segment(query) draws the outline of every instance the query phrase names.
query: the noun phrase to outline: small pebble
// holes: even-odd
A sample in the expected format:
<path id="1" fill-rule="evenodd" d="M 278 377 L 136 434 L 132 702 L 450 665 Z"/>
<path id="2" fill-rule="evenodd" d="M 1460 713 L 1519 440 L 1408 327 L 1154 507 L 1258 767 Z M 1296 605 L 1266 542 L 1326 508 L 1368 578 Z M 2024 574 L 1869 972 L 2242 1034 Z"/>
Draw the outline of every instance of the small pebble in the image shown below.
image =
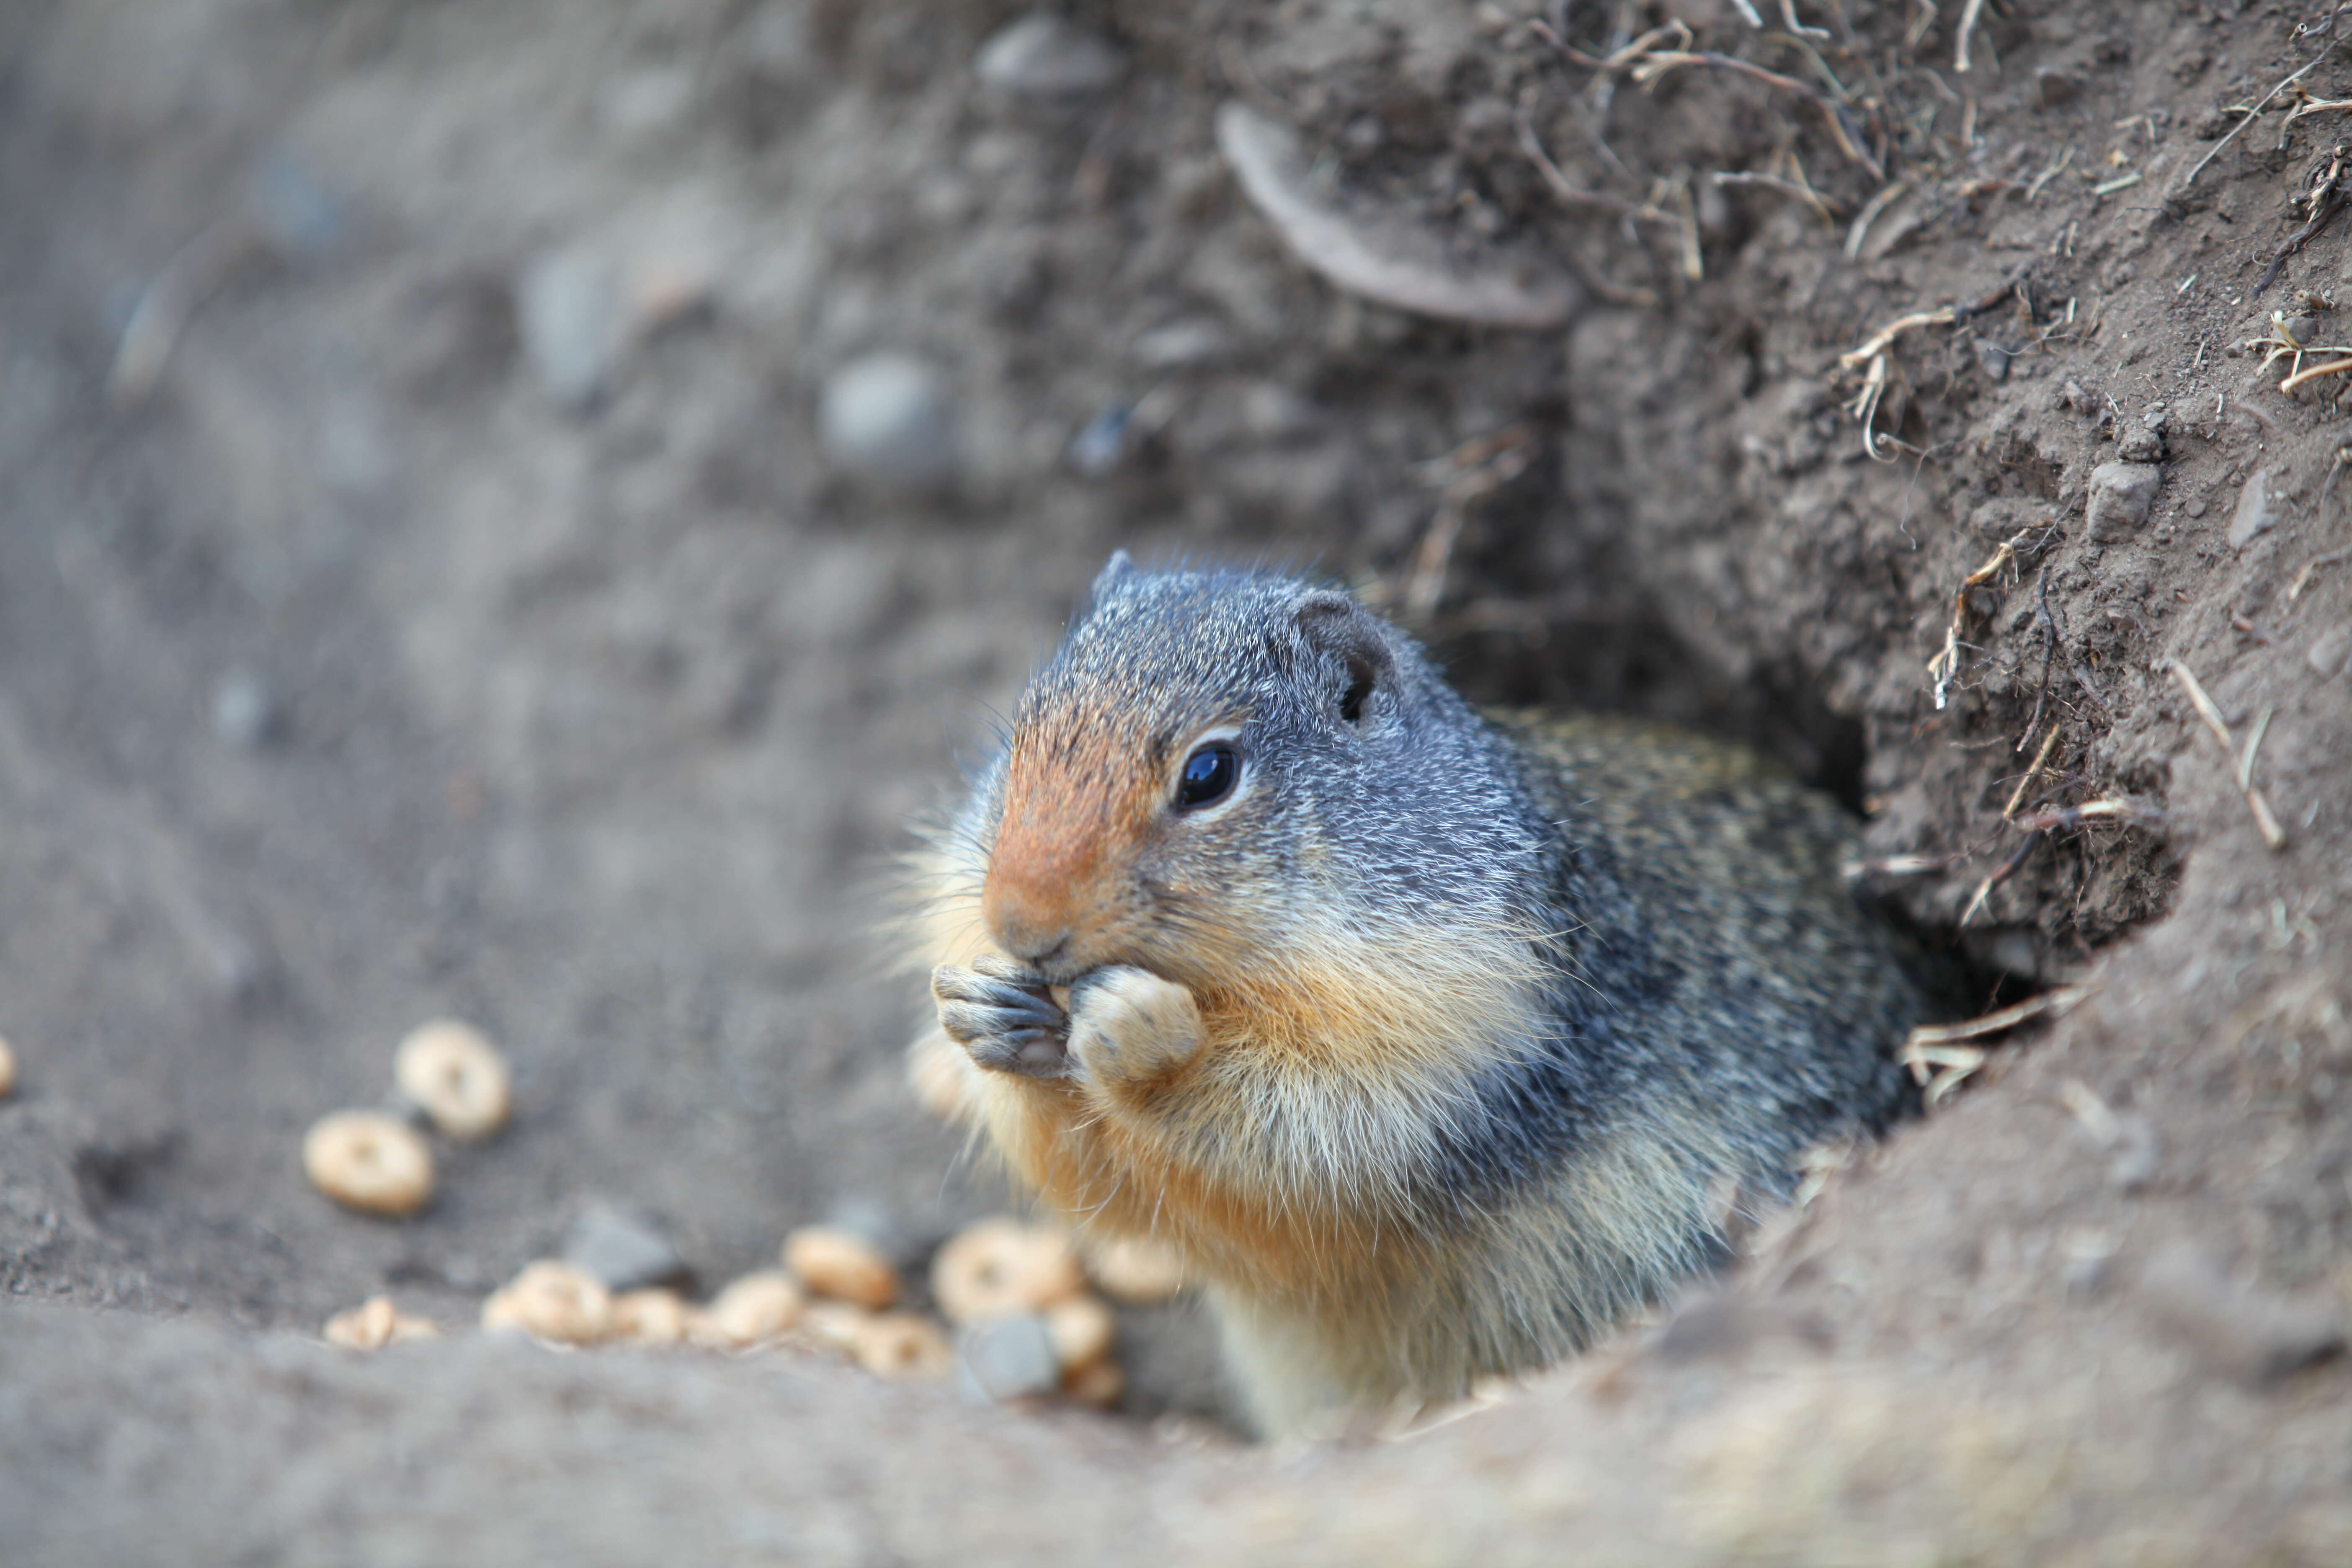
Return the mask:
<path id="1" fill-rule="evenodd" d="M 628 1290 L 613 1298 L 614 1337 L 637 1343 L 665 1345 L 681 1343 L 688 1337 L 689 1310 L 680 1295 L 671 1289 L 656 1288 Z"/>
<path id="2" fill-rule="evenodd" d="M 1098 1287 L 1116 1300 L 1130 1305 L 1150 1305 L 1171 1299 L 1183 1288 L 1186 1279 L 1181 1260 L 1172 1248 L 1145 1237 L 1118 1237 L 1091 1245 L 1086 1256 L 1086 1270 Z"/>
<path id="3" fill-rule="evenodd" d="M 827 380 L 819 400 L 819 435 L 828 460 L 845 473 L 886 489 L 911 492 L 940 488 L 953 479 L 959 467 L 953 401 L 943 374 L 929 362 L 912 354 L 888 352 L 866 355 L 837 369 Z"/>
<path id="4" fill-rule="evenodd" d="M 1082 1292 L 1085 1279 L 1067 1237 L 1058 1232 L 1001 1218 L 980 1221 L 949 1240 L 933 1261 L 932 1293 L 943 1315 L 951 1322 L 969 1323 L 997 1315 L 1036 1312 Z"/>
<path id="5" fill-rule="evenodd" d="M 16 1082 L 16 1062 L 13 1049 L 5 1038 L 0 1038 L 0 1100 L 5 1100 L 12 1094 Z"/>
<path id="6" fill-rule="evenodd" d="M 2128 427 L 2118 436 L 2118 454 L 2126 462 L 2145 464 L 2160 462 L 2166 455 L 2166 447 L 2160 429 L 2144 422 Z"/>
<path id="7" fill-rule="evenodd" d="M 437 1338 L 442 1331 L 436 1322 L 399 1314 L 389 1297 L 378 1295 L 359 1307 L 337 1314 L 325 1323 L 322 1336 L 329 1345 L 366 1352 L 376 1352 L 390 1343 L 416 1339 Z"/>
<path id="8" fill-rule="evenodd" d="M 2162 468 L 2152 463 L 2113 461 L 2099 465 L 2092 473 L 2086 521 L 2087 538 L 2094 542 L 2116 542 L 2126 537 L 2147 521 L 2162 481 Z"/>
<path id="9" fill-rule="evenodd" d="M 1095 33 L 1054 13 L 1038 11 L 1021 17 L 995 33 L 974 56 L 973 72 L 984 85 L 1013 96 L 1044 100 L 1077 98 L 1098 92 L 1115 84 L 1124 73 L 1127 62 L 1122 51 Z"/>
<path id="10" fill-rule="evenodd" d="M 782 1261 L 814 1294 L 853 1303 L 877 1311 L 891 1306 L 900 1294 L 900 1281 L 897 1271 L 872 1244 L 845 1230 L 824 1226 L 809 1226 L 793 1231 L 783 1245 Z"/>
<path id="11" fill-rule="evenodd" d="M 511 1077 L 502 1056 L 483 1033 L 464 1023 L 439 1019 L 418 1027 L 403 1041 L 395 1054 L 394 1077 L 400 1091 L 425 1110 L 439 1131 L 460 1142 L 478 1141 L 498 1132 L 506 1123 L 511 1112 Z"/>
<path id="12" fill-rule="evenodd" d="M 1003 1402 L 1053 1393 L 1060 1386 L 1061 1370 L 1045 1321 L 1032 1313 L 995 1317 L 966 1330 L 960 1340 L 958 1360 L 968 1390 L 989 1401 Z"/>
<path id="13" fill-rule="evenodd" d="M 550 397 L 561 407 L 575 411 L 586 408 L 606 391 L 630 343 L 630 311 L 624 278 L 612 258 L 594 248 L 571 247 L 543 253 L 528 263 L 516 283 L 516 321 L 524 357 Z"/>
<path id="14" fill-rule="evenodd" d="M 1129 358 L 1146 370 L 1167 371 L 1210 363 L 1228 353 L 1233 346 L 1233 336 L 1221 323 L 1210 318 L 1186 318 L 1146 331 L 1136 338 L 1129 347 Z"/>
<path id="15" fill-rule="evenodd" d="M 604 1286 L 582 1271 L 562 1262 L 542 1259 L 529 1264 L 510 1283 L 490 1296 L 483 1305 L 480 1321 L 483 1331 L 521 1330 L 538 1339 L 559 1344 L 590 1345 L 612 1337 L 616 1327 L 613 1298 Z"/>
<path id="16" fill-rule="evenodd" d="M 2037 95 L 2040 105 L 2044 108 L 2054 107 L 2072 100 L 2080 95 L 2083 87 L 2080 79 L 2062 70 L 2045 68 L 2037 73 Z"/>
<path id="17" fill-rule="evenodd" d="M 1052 1305 L 1043 1315 L 1058 1363 L 1066 1374 L 1107 1359 L 1115 1340 L 1116 1321 L 1111 1309 L 1098 1298 L 1081 1294 Z"/>
<path id="18" fill-rule="evenodd" d="M 646 1221 L 611 1204 L 594 1201 L 583 1208 L 567 1228 L 561 1251 L 562 1259 L 594 1278 L 611 1290 L 628 1291 L 673 1280 L 686 1273 L 684 1263 L 667 1238 Z"/>
<path id="19" fill-rule="evenodd" d="M 2306 667 L 2325 679 L 2341 674 L 2352 664 L 2352 623 L 2340 623 L 2318 634 L 2306 651 L 2305 657 Z M 0 1047 L 0 1085 L 4 1085 L 11 1073 L 5 1060 L 5 1047 Z M 0 1086 L 0 1095 L 5 1095 L 5 1088 Z"/>
<path id="20" fill-rule="evenodd" d="M 2208 510 L 2207 503 L 2201 499 L 2194 499 L 2188 502 L 2184 510 L 2187 515 L 2192 519 L 2201 519 Z"/>
<path id="21" fill-rule="evenodd" d="M 1101 479 L 1115 470 L 1125 455 L 1128 433 L 1132 420 L 1132 409 L 1125 405 L 1112 405 L 1101 410 L 1085 425 L 1068 445 L 1066 457 L 1073 469 L 1089 479 Z"/>
<path id="22" fill-rule="evenodd" d="M 953 1369 L 956 1357 L 940 1328 L 928 1319 L 913 1313 L 889 1312 L 865 1319 L 850 1345 L 851 1353 L 859 1365 L 875 1375 L 889 1379 L 942 1377 Z"/>
<path id="23" fill-rule="evenodd" d="M 2267 470 L 2257 470 L 2245 479 L 2228 530 L 2228 541 L 2233 549 L 2242 549 L 2255 538 L 2273 529 L 2282 520 L 2282 510 L 2276 486 Z"/>
<path id="24" fill-rule="evenodd" d="M 399 1119 L 377 1111 L 348 1110 L 331 1114 L 315 1123 L 305 1136 L 301 1153 L 306 1175 L 320 1191 L 338 1202 L 361 1211 L 397 1217 L 414 1215 L 430 1200 L 434 1186 L 434 1163 L 430 1149 L 415 1131 Z"/>
<path id="25" fill-rule="evenodd" d="M 213 691 L 211 715 L 215 733 L 224 742 L 244 750 L 257 750 L 275 737 L 280 721 L 276 702 L 261 679 L 250 670 L 236 669 L 222 676 Z"/>
<path id="26" fill-rule="evenodd" d="M 803 1313 L 804 1302 L 802 1291 L 789 1277 L 778 1271 L 761 1271 L 742 1277 L 727 1286 L 700 1316 L 699 1324 L 711 1342 L 722 1348 L 741 1348 L 777 1337 L 794 1326 Z"/>
<path id="27" fill-rule="evenodd" d="M 284 257 L 313 258 L 331 253 L 341 243 L 350 224 L 343 202 L 301 163 L 280 152 L 265 158 L 253 173 L 246 195 L 246 209 L 261 237 Z"/>

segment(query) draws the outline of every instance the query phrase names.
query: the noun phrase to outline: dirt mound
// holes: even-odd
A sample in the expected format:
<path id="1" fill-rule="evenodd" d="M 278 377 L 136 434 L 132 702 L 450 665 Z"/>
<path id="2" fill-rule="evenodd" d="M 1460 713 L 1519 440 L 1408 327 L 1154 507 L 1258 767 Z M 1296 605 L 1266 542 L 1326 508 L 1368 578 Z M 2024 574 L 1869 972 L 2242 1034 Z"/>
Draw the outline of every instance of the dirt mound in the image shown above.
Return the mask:
<path id="1" fill-rule="evenodd" d="M 1011 6 L 715 0 L 458 6 L 48 0 L 0 18 L 1 372 L 0 1014 L 19 1085 L 0 1109 L 0 1279 L 24 1304 L 0 1317 L 0 1506 L 35 1561 L 154 1556 L 492 1562 L 563 1540 L 589 1557 L 1097 1561 L 1112 1540 L 1141 1557 L 1552 1562 L 1570 1537 L 1595 1561 L 2352 1561 L 2342 1328 L 2352 1296 L 2345 943 L 2352 939 L 2352 495 L 2336 404 L 2352 356 L 2339 128 L 2352 68 L 2323 7 L 2054 4 L 1092 5 L 1010 39 Z M 380 1290 L 454 1324 L 597 1198 L 651 1217 L 706 1285 L 767 1264 L 792 1225 L 845 1222 L 911 1259 L 1004 1194 L 913 1106 L 898 1061 L 920 999 L 869 935 L 907 818 L 946 795 L 1107 552 L 1307 562 L 1391 605 L 1483 700 L 1580 702 L 1728 729 L 1772 750 L 1870 813 L 1868 885 L 1971 966 L 1987 1005 L 2063 984 L 2088 998 L 2018 1041 L 1961 1040 L 1927 1063 L 1958 1086 L 1932 1116 L 1838 1169 L 1726 1285 L 1526 1393 L 1411 1441 L 1269 1460 L 1194 1420 L 1013 1415 L 802 1363 L 537 1354 L 467 1337 L 353 1363 L 309 1342 L 327 1315 Z M 516 1121 L 494 1142 L 447 1151 L 434 1207 L 400 1226 L 337 1212 L 301 1182 L 300 1133 L 321 1112 L 382 1099 L 399 1037 L 442 1015 L 479 1022 L 514 1061 Z M 1218 1411 L 1197 1323 L 1134 1321 L 1135 1415 Z"/>

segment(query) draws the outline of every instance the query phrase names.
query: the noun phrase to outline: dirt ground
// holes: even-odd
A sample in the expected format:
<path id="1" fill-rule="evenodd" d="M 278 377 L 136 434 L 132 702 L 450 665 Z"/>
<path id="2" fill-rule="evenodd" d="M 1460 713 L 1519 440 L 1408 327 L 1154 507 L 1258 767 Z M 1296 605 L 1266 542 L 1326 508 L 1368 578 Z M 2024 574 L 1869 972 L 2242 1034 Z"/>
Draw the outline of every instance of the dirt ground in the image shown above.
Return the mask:
<path id="1" fill-rule="evenodd" d="M 2352 455 L 2326 365 L 2352 353 L 2352 218 L 2333 223 L 2352 68 L 2323 4 L 1795 0 L 1551 5 L 1100 0 L 1025 77 L 982 52 L 1020 8 L 964 1 L 21 0 L 0 13 L 0 1009 L 20 1079 L 0 1119 L 0 1499 L 12 1563 L 1090 1562 L 2341 1564 L 2352 1561 Z M 1181 1308 L 1127 1323 L 1136 1389 L 1125 1414 L 1001 1411 L 803 1357 L 551 1352 L 457 1328 L 596 1198 L 651 1215 L 707 1288 L 768 1262 L 787 1227 L 833 1218 L 881 1236 L 908 1263 L 1007 1193 L 915 1107 L 898 1060 L 922 1000 L 876 931 L 909 817 L 942 801 L 1115 547 L 1311 564 L 1399 607 L 1479 700 L 1587 703 L 1730 730 L 1782 756 L 1868 813 L 1869 883 L 1996 1003 L 2080 984 L 2088 1000 L 2004 1038 L 1932 1114 L 1853 1158 L 1726 1280 L 1499 1404 L 1401 1442 L 1270 1453 L 1225 1436 L 1201 1325 Z M 446 1013 L 478 1020 L 513 1058 L 520 1110 L 503 1138 L 445 1156 L 434 1206 L 400 1225 L 336 1210 L 301 1179 L 300 1134 L 322 1111 L 383 1101 L 400 1035 Z M 1298 128 L 1297 185 L 1362 249 L 1416 258 L 1423 291 L 1573 298 L 1554 325 L 1499 327 L 1407 313 L 1329 283 L 1237 183 L 1217 133 L 1223 103 Z M 877 350 L 924 355 L 953 404 L 945 468 L 915 489 L 861 479 L 819 433 L 834 374 Z M 361 1360 L 316 1342 L 326 1315 L 383 1289 L 454 1332 Z M 2200 682 L 2239 751 L 2226 761 L 2173 662 Z"/>

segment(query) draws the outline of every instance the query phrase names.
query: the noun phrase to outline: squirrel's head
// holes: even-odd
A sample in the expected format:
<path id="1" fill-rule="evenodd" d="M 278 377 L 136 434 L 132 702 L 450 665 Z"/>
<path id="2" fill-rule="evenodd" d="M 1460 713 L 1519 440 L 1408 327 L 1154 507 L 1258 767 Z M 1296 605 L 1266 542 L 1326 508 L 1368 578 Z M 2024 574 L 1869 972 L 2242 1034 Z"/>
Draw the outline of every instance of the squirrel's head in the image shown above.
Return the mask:
<path id="1" fill-rule="evenodd" d="M 1343 593 L 1270 574 L 1139 571 L 1119 552 L 1095 584 L 1092 605 L 1019 701 L 1009 746 L 984 785 L 980 837 L 988 849 L 980 914 L 995 945 L 1058 982 L 1107 963 L 1133 963 L 1192 985 L 1212 984 L 1280 964 L 1300 942 L 1327 946 L 1335 930 L 1375 937 L 1384 921 L 1421 924 L 1436 905 L 1505 921 L 1523 909 L 1536 842 L 1501 746 L 1405 637 Z"/>

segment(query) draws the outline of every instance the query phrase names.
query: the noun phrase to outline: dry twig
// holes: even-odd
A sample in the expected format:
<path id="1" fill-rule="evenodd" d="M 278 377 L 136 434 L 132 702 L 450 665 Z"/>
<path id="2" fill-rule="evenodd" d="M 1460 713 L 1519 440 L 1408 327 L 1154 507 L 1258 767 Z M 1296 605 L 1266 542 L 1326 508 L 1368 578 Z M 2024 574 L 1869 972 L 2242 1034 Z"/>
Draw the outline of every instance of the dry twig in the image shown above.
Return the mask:
<path id="1" fill-rule="evenodd" d="M 1970 40 L 1981 11 L 1983 0 L 1968 0 L 1956 26 L 1955 71 L 1964 74 L 1971 70 Z"/>
<path id="2" fill-rule="evenodd" d="M 1927 669 L 1934 680 L 1934 705 L 1939 711 L 1947 706 L 1949 683 L 1957 672 L 1960 633 L 1967 616 L 1969 590 L 1990 580 L 2018 556 L 2020 547 L 2035 531 L 2028 527 L 2002 542 L 1992 557 L 1965 579 L 1957 593 L 1943 649 L 1930 661 Z"/>
<path id="3" fill-rule="evenodd" d="M 2004 821 L 2012 821 L 2030 787 L 2042 772 L 2063 732 L 2059 726 L 2053 725 L 2025 774 L 2021 778 L 2001 815 Z"/>
<path id="4" fill-rule="evenodd" d="M 2252 783 L 2252 769 L 2255 749 L 2267 725 L 2268 712 L 2263 713 L 2252 741 L 2241 759 L 2228 723 L 2197 679 L 2182 660 L 2172 659 L 2168 666 L 2229 761 L 2233 777 L 2267 846 L 2274 851 L 2284 848 L 2288 840 L 2260 790 Z"/>
<path id="5" fill-rule="evenodd" d="M 1843 406 L 1862 423 L 1864 453 L 1875 461 L 1889 462 L 1895 460 L 1890 452 L 1883 452 L 1874 422 L 1889 375 L 1889 348 L 1898 335 L 1916 326 L 1950 323 L 1958 319 L 1953 308 L 1947 306 L 1934 311 L 1914 313 L 1895 320 L 1858 348 L 1840 357 L 1838 368 L 1846 372 L 1868 364 L 1862 390 Z M 1888 447 L 1899 447 L 1902 444 L 1887 437 Z"/>
<path id="6" fill-rule="evenodd" d="M 2284 595 L 2284 603 L 2291 605 L 2298 599 L 2313 575 L 2320 568 L 2340 563 L 2352 556 L 2352 548 L 2345 548 L 2326 552 L 2313 559 L 2301 569 Z"/>
<path id="7" fill-rule="evenodd" d="M 2182 180 L 2181 189 L 2186 190 L 2202 172 L 2269 104 L 2279 93 L 2298 81 L 2323 62 L 2336 47 L 2331 16 L 2330 41 L 2318 56 L 2278 83 L 2248 110 L 2236 125 L 2216 143 Z"/>
<path id="8" fill-rule="evenodd" d="M 1896 1058 L 1926 1089 L 1925 1107 L 1932 1110 L 1937 1102 L 1980 1067 L 1988 1056 L 1984 1049 L 1961 1043 L 2004 1032 L 2040 1016 L 2059 1016 L 2096 993 L 2097 986 L 2085 984 L 2061 987 L 1977 1018 L 1952 1024 L 1922 1026 L 1912 1030 Z"/>

